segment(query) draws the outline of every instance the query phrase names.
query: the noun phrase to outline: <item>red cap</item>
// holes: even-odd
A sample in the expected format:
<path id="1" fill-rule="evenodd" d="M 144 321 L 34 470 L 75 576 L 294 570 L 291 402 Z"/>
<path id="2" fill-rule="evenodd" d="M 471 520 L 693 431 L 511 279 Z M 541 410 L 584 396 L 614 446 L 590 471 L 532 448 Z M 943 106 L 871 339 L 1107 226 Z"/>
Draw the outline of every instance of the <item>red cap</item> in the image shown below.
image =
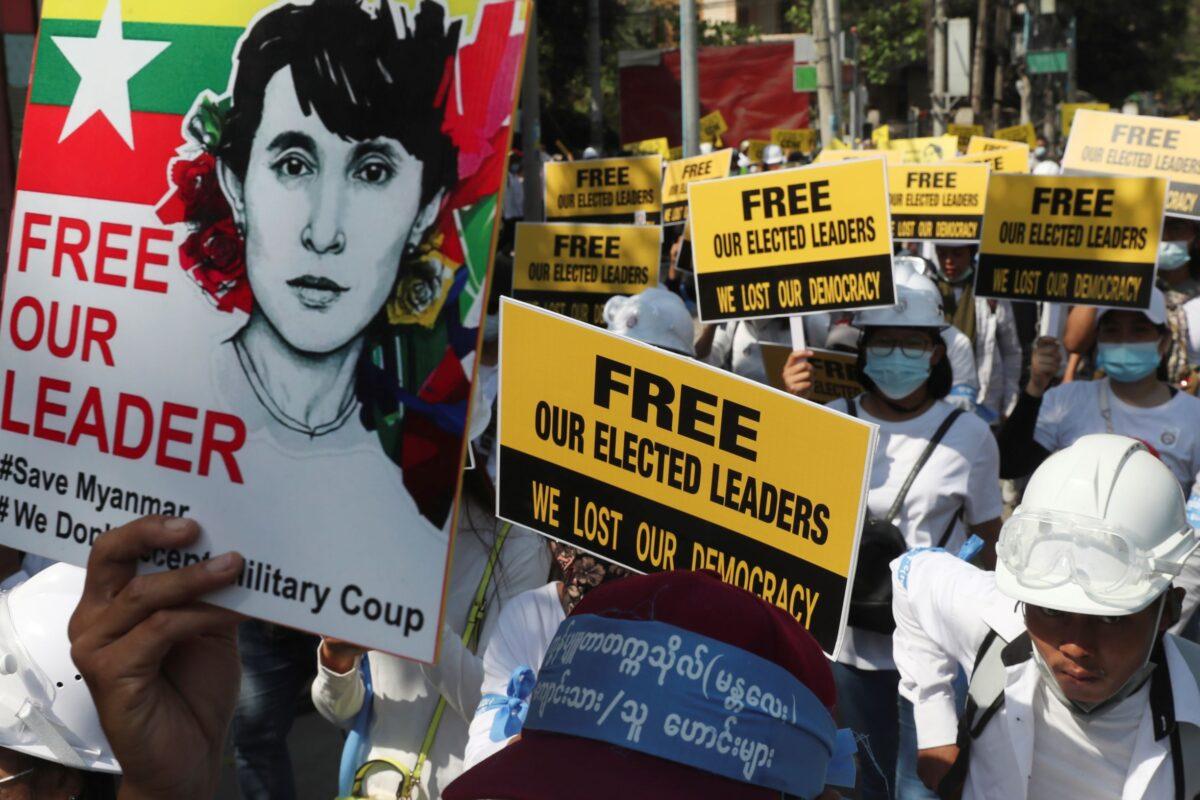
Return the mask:
<path id="1" fill-rule="evenodd" d="M 559 800 L 565 796 L 578 800 L 659 800 L 675 797 L 693 800 L 778 800 L 779 791 L 747 784 L 626 748 L 589 739 L 528 729 L 520 739 L 463 774 L 443 791 L 443 800 Z M 673 625 L 732 645 L 779 665 L 800 680 L 832 712 L 837 696 L 828 660 L 813 637 L 787 613 L 744 590 L 726 584 L 713 572 L 678 571 L 619 579 L 592 590 L 572 612 L 631 620 L 651 620 Z"/>

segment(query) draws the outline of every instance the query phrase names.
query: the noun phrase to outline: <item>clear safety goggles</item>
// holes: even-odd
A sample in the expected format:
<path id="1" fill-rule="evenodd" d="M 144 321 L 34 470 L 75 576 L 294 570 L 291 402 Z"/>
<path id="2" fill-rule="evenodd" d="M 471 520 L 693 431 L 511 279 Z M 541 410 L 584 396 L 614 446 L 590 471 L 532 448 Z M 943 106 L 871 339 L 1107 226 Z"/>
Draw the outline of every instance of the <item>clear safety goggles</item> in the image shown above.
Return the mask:
<path id="1" fill-rule="evenodd" d="M 1157 578 L 1169 578 L 1179 575 L 1183 568 L 1182 562 L 1169 559 L 1181 542 L 1168 540 L 1156 551 L 1145 551 L 1133 544 L 1125 532 L 1101 520 L 1058 512 L 1018 511 L 1002 527 L 997 548 L 997 556 L 1019 583 L 1029 588 L 1053 588 L 1070 583 L 1078 585 L 1085 593 L 1097 599 L 1112 599 L 1145 586 Z"/>

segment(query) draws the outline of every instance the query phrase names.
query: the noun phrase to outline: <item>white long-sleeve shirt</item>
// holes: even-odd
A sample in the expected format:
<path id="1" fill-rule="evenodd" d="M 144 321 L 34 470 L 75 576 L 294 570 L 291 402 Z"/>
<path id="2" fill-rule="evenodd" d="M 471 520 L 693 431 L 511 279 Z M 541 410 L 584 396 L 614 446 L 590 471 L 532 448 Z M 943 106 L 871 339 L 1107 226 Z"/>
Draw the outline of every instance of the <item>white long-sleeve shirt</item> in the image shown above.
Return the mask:
<path id="1" fill-rule="evenodd" d="M 1010 301 L 991 301 L 985 298 L 976 298 L 976 311 L 975 357 L 979 382 L 978 404 L 987 408 L 998 415 L 1008 415 L 1019 397 L 1023 356 Z M 992 302 L 996 303 L 995 309 L 990 308 Z"/>
<path id="2" fill-rule="evenodd" d="M 1155 741 L 1148 691 L 1140 691 L 1084 723 L 1056 713 L 1033 659 L 1006 668 L 1005 703 L 973 744 L 964 799 L 1045 800 L 1070 797 L 1173 800 L 1174 780 L 1169 737 Z M 943 552 L 926 551 L 907 554 L 893 563 L 894 614 L 898 625 L 894 638 L 894 658 L 901 675 L 900 694 L 914 704 L 918 749 L 954 744 L 958 732 L 952 682 L 959 666 L 970 675 L 979 649 L 990 629 L 1009 642 L 1026 630 L 1016 602 L 997 591 L 994 576 Z M 1200 725 L 1200 691 L 1172 635 L 1167 634 L 1164 643 L 1177 721 Z M 1128 760 L 1120 781 L 1112 781 L 1113 765 Z M 1064 773 L 1062 759 L 1073 759 Z"/>
<path id="3" fill-rule="evenodd" d="M 449 701 L 417 795 L 422 800 L 437 800 L 443 788 L 461 773 L 470 720 L 480 699 L 483 676 L 482 659 L 462 645 L 461 632 L 491 549 L 491 538 L 479 536 L 466 521 L 460 523 L 447 597 L 439 663 L 433 668 L 375 651 L 368 653 L 374 693 L 374 718 L 369 734 L 368 759 L 388 758 L 408 767 L 414 764 L 440 695 Z M 515 526 L 502 550 L 489 592 L 488 610 L 476 652 L 482 653 L 493 635 L 505 604 L 519 593 L 545 583 L 549 570 L 549 556 L 544 538 Z M 320 665 L 312 689 L 313 704 L 326 719 L 345 728 L 350 726 L 361 708 L 365 689 L 357 666 L 343 675 Z M 370 798 L 395 798 L 399 777 L 394 771 L 380 771 L 367 778 L 364 790 Z M 478 507 L 466 506 L 472 513 L 480 515 Z M 482 526 L 490 533 L 490 522 Z"/>

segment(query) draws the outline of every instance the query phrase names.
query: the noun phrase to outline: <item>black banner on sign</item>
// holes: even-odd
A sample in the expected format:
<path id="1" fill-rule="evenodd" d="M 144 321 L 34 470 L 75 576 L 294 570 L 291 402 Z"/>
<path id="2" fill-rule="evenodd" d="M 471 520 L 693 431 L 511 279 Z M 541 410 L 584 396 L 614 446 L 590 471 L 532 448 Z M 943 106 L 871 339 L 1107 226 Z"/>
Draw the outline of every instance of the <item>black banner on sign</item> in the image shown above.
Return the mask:
<path id="1" fill-rule="evenodd" d="M 568 217 L 557 217 L 548 214 L 547 219 L 551 221 L 579 223 L 606 224 L 638 224 L 655 225 L 659 224 L 662 216 L 661 212 L 646 212 L 644 220 L 639 220 L 636 213 L 607 214 L 590 214 Z"/>
<path id="2" fill-rule="evenodd" d="M 514 299 L 529 303 L 555 313 L 595 325 L 604 326 L 605 322 L 603 315 L 604 308 L 608 300 L 615 295 L 605 293 L 540 291 L 514 289 L 511 295 Z"/>
<path id="3" fill-rule="evenodd" d="M 704 317 L 707 322 L 736 319 L 781 316 L 841 309 L 892 305 L 894 299 L 891 255 L 870 256 L 805 264 L 794 264 L 696 275 L 698 303 L 718 313 Z"/>
<path id="4" fill-rule="evenodd" d="M 1165 211 L 1168 216 L 1175 215 L 1196 219 L 1200 219 L 1200 185 L 1183 183 L 1172 181 L 1167 192 Z"/>
<path id="5" fill-rule="evenodd" d="M 712 569 L 727 583 L 742 587 L 788 612 L 814 636 L 826 652 L 831 651 L 837 637 L 843 600 L 848 587 L 846 579 L 811 563 L 801 565 L 789 555 L 713 523 L 519 451 L 502 446 L 499 467 L 501 476 L 498 516 L 553 536 L 561 541 L 642 573 L 679 569 Z M 830 534 L 854 537 L 853 530 Z M 794 574 L 800 565 L 804 574 Z"/>
<path id="6" fill-rule="evenodd" d="M 980 253 L 974 292 L 979 297 L 1032 301 L 1040 301 L 1136 309 L 1149 308 L 1155 264 L 1133 264 L 1102 261 L 1001 255 Z"/>
<path id="7" fill-rule="evenodd" d="M 681 224 L 687 221 L 687 201 L 677 203 L 664 204 L 663 211 L 663 224 L 667 225 L 676 224 Z"/>
<path id="8" fill-rule="evenodd" d="M 893 212 L 891 216 L 893 239 L 902 240 L 937 240 L 949 242 L 961 241 L 965 243 L 974 243 L 979 241 L 981 237 L 983 217 L 979 215 L 940 215 L 936 216 L 913 214 L 905 214 Z"/>

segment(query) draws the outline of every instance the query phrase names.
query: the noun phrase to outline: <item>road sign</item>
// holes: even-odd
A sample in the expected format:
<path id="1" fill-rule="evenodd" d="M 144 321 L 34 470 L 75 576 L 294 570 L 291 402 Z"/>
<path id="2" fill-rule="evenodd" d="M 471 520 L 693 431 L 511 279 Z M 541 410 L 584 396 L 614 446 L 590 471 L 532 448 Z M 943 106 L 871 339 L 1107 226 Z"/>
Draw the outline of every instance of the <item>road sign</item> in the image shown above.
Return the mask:
<path id="1" fill-rule="evenodd" d="M 816 66 L 811 64 L 799 64 L 794 67 L 794 91 L 798 93 L 803 92 L 816 92 L 818 87 L 817 72 Z"/>
<path id="2" fill-rule="evenodd" d="M 1039 74 L 1068 73 L 1069 55 L 1067 49 L 1028 52 L 1026 56 L 1026 63 L 1028 74 Z"/>

